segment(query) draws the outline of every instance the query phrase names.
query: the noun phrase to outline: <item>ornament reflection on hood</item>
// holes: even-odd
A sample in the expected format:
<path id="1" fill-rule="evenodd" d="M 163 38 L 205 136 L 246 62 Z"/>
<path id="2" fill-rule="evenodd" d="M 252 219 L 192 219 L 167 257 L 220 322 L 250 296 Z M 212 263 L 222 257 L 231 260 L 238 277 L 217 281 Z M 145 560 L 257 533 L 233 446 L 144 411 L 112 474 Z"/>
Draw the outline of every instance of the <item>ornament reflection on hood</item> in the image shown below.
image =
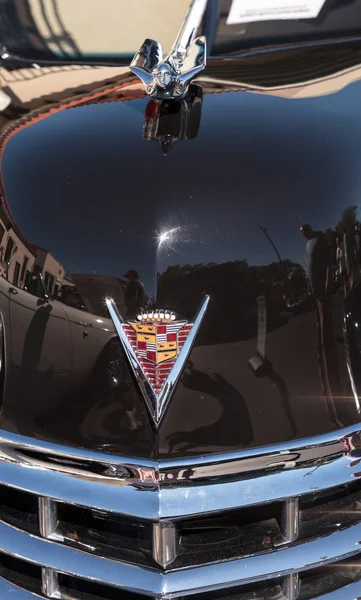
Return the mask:
<path id="1" fill-rule="evenodd" d="M 199 131 L 201 116 L 203 96 L 202 88 L 198 85 L 192 84 L 189 88 L 188 92 L 184 98 L 178 102 L 156 100 L 151 99 L 147 104 L 144 118 L 143 131 L 143 139 L 150 141 L 158 141 L 162 154 L 167 155 L 175 142 L 182 140 L 190 140 L 196 138 Z"/>

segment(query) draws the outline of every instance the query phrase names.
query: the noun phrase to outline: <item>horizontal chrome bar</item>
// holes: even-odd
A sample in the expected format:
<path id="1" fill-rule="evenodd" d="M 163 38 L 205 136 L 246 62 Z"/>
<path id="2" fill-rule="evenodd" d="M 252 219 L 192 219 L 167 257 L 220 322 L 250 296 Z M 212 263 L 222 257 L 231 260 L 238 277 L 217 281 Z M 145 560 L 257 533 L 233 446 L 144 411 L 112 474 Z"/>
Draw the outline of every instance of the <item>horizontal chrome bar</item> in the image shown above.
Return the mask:
<path id="1" fill-rule="evenodd" d="M 8 582 L 4 579 L 0 577 L 0 596 L 1 600 L 43 600 L 43 597 L 33 593 L 24 590 L 13 584 Z M 359 581 L 327 594 L 315 597 L 313 600 L 353 600 L 361 595 L 361 581 Z M 162 596 L 158 598 L 168 598 L 167 594 Z"/>
<path id="2" fill-rule="evenodd" d="M 296 454 L 301 451 L 312 451 L 315 447 L 319 448 L 320 456 L 329 456 L 337 453 L 342 445 L 343 440 L 352 436 L 357 436 L 361 439 L 361 423 L 352 426 L 312 437 L 275 444 L 269 446 L 222 453 L 175 459 L 151 460 L 144 458 L 127 457 L 110 454 L 105 452 L 75 448 L 16 434 L 0 429 L 0 452 L 3 448 L 8 451 L 12 448 L 32 450 L 40 453 L 44 453 L 47 457 L 52 455 L 96 462 L 116 467 L 118 466 L 135 471 L 132 477 L 136 475 L 140 482 L 145 483 L 149 480 L 149 472 L 153 471 L 155 475 L 158 470 L 165 475 L 161 480 L 167 479 L 166 474 L 177 471 L 187 470 L 188 467 L 206 469 L 200 473 L 197 473 L 197 478 L 202 477 L 227 476 L 248 470 L 249 463 L 244 470 L 239 468 L 243 461 L 256 458 L 260 463 L 257 468 L 263 468 L 273 459 L 277 457 L 287 462 L 287 456 Z M 194 475 L 188 479 L 194 479 Z"/>
<path id="3" fill-rule="evenodd" d="M 258 449 L 258 456 L 239 458 L 235 461 L 202 465 L 199 459 L 194 459 L 192 479 L 185 479 L 184 470 L 164 470 L 160 463 L 133 464 L 129 459 L 93 452 L 88 452 L 39 442 L 39 447 L 14 434 L 8 434 L 9 439 L 0 436 L 0 483 L 57 500 L 156 521 L 160 519 L 174 519 L 285 499 L 327 489 L 353 481 L 359 470 L 356 459 L 359 451 L 352 450 L 361 442 L 359 430 L 355 430 L 353 434 L 342 437 L 335 433 L 317 445 L 318 438 L 295 450 L 272 452 L 268 449 Z M 217 476 L 222 471 L 223 477 Z"/>
<path id="4" fill-rule="evenodd" d="M 134 469 L 135 472 L 131 474 L 144 483 L 147 483 L 148 472 L 159 467 L 159 462 L 146 459 L 127 458 L 105 452 L 75 448 L 32 438 L 8 432 L 0 429 L 0 451 L 10 452 L 11 451 L 22 450 L 42 454 L 47 458 L 52 456 L 56 458 L 66 457 L 78 461 L 89 461 L 115 467 L 121 467 L 125 469 Z M 143 469 L 147 470 L 143 473 Z"/>
<path id="5" fill-rule="evenodd" d="M 84 579 L 100 582 L 119 588 L 152 596 L 166 596 L 170 598 L 236 586 L 289 575 L 350 557 L 360 552 L 359 542 L 361 538 L 361 523 L 334 533 L 328 536 L 276 551 L 230 561 L 218 562 L 216 567 L 212 564 L 167 572 L 159 572 L 126 563 L 92 555 L 69 547 L 28 534 L 0 521 L 0 551 L 32 563 Z"/>
<path id="6" fill-rule="evenodd" d="M 254 476 L 252 471 L 238 480 L 233 477 L 196 485 L 186 485 L 173 480 L 173 486 L 169 486 L 156 479 L 150 484 L 151 475 L 146 476 L 143 471 L 142 477 L 147 479 L 146 484 L 128 476 L 124 465 L 109 464 L 103 474 L 99 474 L 99 465 L 95 470 L 91 461 L 87 461 L 88 467 L 70 467 L 68 455 L 64 455 L 64 465 L 58 457 L 53 462 L 51 454 L 43 460 L 25 455 L 19 445 L 10 448 L 0 445 L 0 483 L 61 501 L 156 521 L 160 519 L 176 519 L 192 515 L 208 513 L 279 500 L 326 489 L 354 481 L 359 468 L 351 452 L 347 453 L 342 442 L 336 441 L 333 445 L 335 452 L 325 456 L 322 448 L 316 446 L 283 455 L 285 467 L 275 472 L 273 468 L 268 469 L 264 466 L 263 472 Z M 291 466 L 292 461 L 297 455 L 303 459 L 299 467 Z M 275 464 L 272 456 L 269 464 Z"/>
<path id="7" fill-rule="evenodd" d="M 0 483 L 19 489 L 31 492 L 43 496 L 72 504 L 76 504 L 105 511 L 116 512 L 131 516 L 148 518 L 154 520 L 159 520 L 159 507 L 158 486 L 144 486 L 143 493 L 139 493 L 141 486 L 116 478 L 99 478 L 89 467 L 89 471 L 79 472 L 77 475 L 63 472 L 57 469 L 56 464 L 44 463 L 28 460 L 9 462 L 0 459 Z"/>

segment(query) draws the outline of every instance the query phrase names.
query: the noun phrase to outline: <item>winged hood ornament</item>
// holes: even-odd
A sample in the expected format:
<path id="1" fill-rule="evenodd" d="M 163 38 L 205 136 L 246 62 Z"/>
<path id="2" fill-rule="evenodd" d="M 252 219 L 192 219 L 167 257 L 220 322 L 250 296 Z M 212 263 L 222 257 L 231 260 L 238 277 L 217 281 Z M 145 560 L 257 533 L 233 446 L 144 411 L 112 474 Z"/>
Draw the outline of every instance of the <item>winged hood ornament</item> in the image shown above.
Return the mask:
<path id="1" fill-rule="evenodd" d="M 208 0 L 194 0 L 191 5 L 177 38 L 169 54 L 164 56 L 161 44 L 153 39 L 146 39 L 135 55 L 130 65 L 130 70 L 143 81 L 147 94 L 158 99 L 180 99 L 186 94 L 190 82 L 206 65 L 206 39 L 203 35 L 195 39 L 192 38 L 200 25 Z"/>
<path id="2" fill-rule="evenodd" d="M 182 98 L 187 91 L 190 82 L 197 74 L 205 68 L 206 64 L 206 38 L 202 36 L 191 42 L 184 57 L 180 57 L 173 51 L 164 59 L 162 48 L 160 44 L 154 40 L 146 39 L 134 57 L 130 65 L 130 70 L 140 78 L 143 82 L 148 95 L 161 99 Z"/>

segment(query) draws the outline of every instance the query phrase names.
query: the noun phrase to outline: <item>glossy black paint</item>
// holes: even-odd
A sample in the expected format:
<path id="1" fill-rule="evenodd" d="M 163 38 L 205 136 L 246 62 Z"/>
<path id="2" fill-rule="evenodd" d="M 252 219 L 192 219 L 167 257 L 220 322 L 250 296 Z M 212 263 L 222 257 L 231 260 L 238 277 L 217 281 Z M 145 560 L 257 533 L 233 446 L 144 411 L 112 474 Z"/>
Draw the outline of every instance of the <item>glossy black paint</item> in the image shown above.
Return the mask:
<path id="1" fill-rule="evenodd" d="M 288 99 L 296 93 L 294 86 L 263 94 L 239 90 L 239 72 L 252 64 L 245 60 L 211 65 L 204 77 L 202 113 L 197 92 L 196 113 L 185 114 L 164 105 L 155 111 L 128 74 L 119 77 L 118 85 L 99 86 L 48 107 L 41 107 L 16 120 L 10 106 L 11 125 L 4 124 L 1 142 L 2 221 L 6 230 L 0 245 L 13 233 L 20 252 L 23 246 L 39 266 L 45 249 L 57 259 L 59 281 L 76 283 L 68 300 L 47 299 L 39 288 L 14 284 L 16 252 L 9 267 L 2 262 L 1 301 L 5 336 L 4 380 L 0 424 L 3 429 L 56 442 L 138 456 L 159 457 L 198 455 L 265 445 L 321 433 L 359 421 L 360 357 L 358 327 L 360 265 L 355 233 L 360 185 L 361 126 L 360 117 L 361 84 L 356 81 L 331 94 L 307 98 L 307 86 L 298 91 L 301 99 Z M 104 306 L 105 294 L 113 294 L 123 316 L 132 316 L 124 292 L 128 270 L 136 270 L 145 286 L 146 306 L 171 309 L 191 322 L 206 292 L 212 299 L 191 355 L 158 433 L 154 431 L 120 350 L 117 338 Z M 292 73 L 292 57 L 279 52 L 262 72 L 279 77 L 279 61 L 287 59 Z M 336 235 L 346 244 L 347 258 L 336 258 Z M 338 90 L 334 72 L 322 93 Z M 308 223 L 316 233 L 300 233 L 300 227 Z M 295 62 L 304 56 L 302 50 L 292 52 Z M 337 49 L 327 48 L 328 65 Z M 309 258 L 308 269 L 304 270 L 307 244 Z"/>

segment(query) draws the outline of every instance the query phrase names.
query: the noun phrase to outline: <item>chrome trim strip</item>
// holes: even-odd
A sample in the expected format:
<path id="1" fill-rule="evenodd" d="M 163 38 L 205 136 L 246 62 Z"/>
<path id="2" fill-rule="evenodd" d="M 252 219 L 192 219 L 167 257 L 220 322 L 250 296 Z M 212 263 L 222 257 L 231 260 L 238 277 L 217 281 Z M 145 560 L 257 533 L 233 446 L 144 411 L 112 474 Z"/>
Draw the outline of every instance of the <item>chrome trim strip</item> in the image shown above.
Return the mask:
<path id="1" fill-rule="evenodd" d="M 16 585 L 7 581 L 0 577 L 0 596 L 1 600 L 42 600 L 43 597 L 31 592 L 22 589 Z M 357 581 L 357 582 L 341 588 L 325 595 L 314 597 L 313 600 L 354 600 L 360 596 L 361 596 L 361 581 Z M 159 596 L 159 598 L 167 598 L 170 596 L 166 595 L 164 596 Z"/>
<path id="2" fill-rule="evenodd" d="M 301 457 L 294 456 L 300 452 L 311 451 L 310 458 L 314 447 L 318 447 L 318 457 L 334 455 L 343 450 L 343 440 L 351 436 L 358 436 L 361 442 L 361 423 L 352 426 L 320 435 L 267 446 L 224 453 L 212 454 L 204 456 L 160 461 L 157 465 L 166 473 L 191 467 L 197 469 L 188 480 L 210 477 L 221 477 L 262 469 L 268 466 L 274 466 L 273 459 L 285 467 L 290 466 Z"/>
<path id="3" fill-rule="evenodd" d="M 184 344 L 166 381 L 157 399 L 156 410 L 156 419 L 158 424 L 159 424 L 165 412 L 170 400 L 172 394 L 178 382 L 187 360 L 190 354 L 196 337 L 210 301 L 210 296 L 207 295 L 204 300 L 193 323 L 192 328 Z"/>
<path id="4" fill-rule="evenodd" d="M 99 477 L 90 471 L 81 473 L 77 476 L 57 470 L 55 465 L 37 462 L 23 461 L 12 463 L 1 461 L 0 466 L 0 483 L 16 488 L 70 503 L 141 518 L 142 517 L 154 520 L 159 520 L 159 509 L 158 486 L 151 487 L 138 485 L 117 477 L 107 479 Z M 140 490 L 144 490 L 142 494 L 138 494 Z"/>
<path id="5" fill-rule="evenodd" d="M 357 474 L 357 466 L 349 463 L 346 458 L 340 457 L 329 463 L 319 461 L 319 464 L 293 470 L 287 470 L 277 473 L 264 473 L 260 476 L 245 478 L 240 480 L 203 485 L 197 485 L 185 487 L 169 487 L 163 488 L 160 500 L 159 514 L 161 518 L 184 517 L 189 515 L 229 510 L 241 507 L 287 499 L 293 495 L 297 496 L 331 488 L 346 483 L 352 482 Z"/>
<path id="6" fill-rule="evenodd" d="M 318 449 L 319 457 L 329 456 L 343 451 L 343 440 L 352 436 L 358 436 L 361 444 L 361 422 L 351 426 L 327 433 L 314 436 L 267 446 L 228 452 L 174 459 L 154 460 L 143 458 L 115 455 L 106 452 L 72 447 L 24 436 L 0 429 L 0 461 L 4 444 L 7 450 L 18 447 L 55 456 L 59 455 L 81 460 L 99 462 L 109 466 L 121 466 L 127 469 L 134 469 L 132 476 L 144 483 L 146 479 L 141 478 L 143 469 L 145 469 L 147 477 L 151 469 L 155 471 L 161 470 L 164 475 L 163 480 L 166 479 L 166 474 L 179 470 L 179 479 L 190 481 L 196 479 L 216 476 L 221 477 L 257 469 L 264 468 L 277 458 L 283 463 L 289 463 L 297 459 L 293 454 L 301 451 Z M 181 472 L 189 467 L 198 468 L 196 475 L 186 477 Z M 258 459 L 253 463 L 244 463 L 250 459 Z M 243 465 L 243 470 L 239 467 Z"/>
<path id="7" fill-rule="evenodd" d="M 317 445 L 318 437 L 308 446 L 301 446 L 297 450 L 275 452 L 274 448 L 261 449 L 257 455 L 220 465 L 202 465 L 200 459 L 194 459 L 193 469 L 197 477 L 189 479 L 184 474 L 184 469 L 165 470 L 157 463 L 145 460 L 143 466 L 124 458 L 80 450 L 39 442 L 39 447 L 29 444 L 28 439 L 11 433 L 0 437 L 0 483 L 57 500 L 156 521 L 160 519 L 175 519 L 187 516 L 236 508 L 244 506 L 286 499 L 323 489 L 324 490 L 353 481 L 360 471 L 356 459 L 361 451 L 351 449 L 359 444 L 360 434 L 356 429 L 353 435 L 328 437 L 327 441 Z M 221 472 L 224 476 L 212 479 L 212 475 Z M 196 480 L 198 485 L 188 485 Z"/>
<path id="8" fill-rule="evenodd" d="M 32 451 L 56 458 L 61 457 L 71 458 L 75 460 L 101 463 L 109 467 L 122 467 L 125 469 L 134 469 L 135 471 L 130 476 L 135 478 L 143 483 L 149 482 L 149 479 L 142 477 L 142 468 L 146 469 L 146 476 L 150 470 L 158 469 L 159 463 L 145 458 L 127 458 L 101 451 L 90 450 L 66 446 L 13 433 L 0 429 L 0 460 L 2 460 L 3 451 L 5 451 L 7 456 L 11 456 L 11 452 L 18 449 Z"/>
<path id="9" fill-rule="evenodd" d="M 165 595 L 169 598 L 230 587 L 293 574 L 352 556 L 360 552 L 361 523 L 348 528 L 306 543 L 253 556 L 196 567 L 167 572 L 158 572 L 122 562 L 96 556 L 28 534 L 0 521 L 0 550 L 17 558 L 84 579 L 95 581 L 136 592 L 158 596 Z"/>
<path id="10" fill-rule="evenodd" d="M 137 592 L 151 594 L 163 594 L 163 584 L 164 576 L 160 573 L 133 565 L 120 562 L 86 553 L 61 544 L 28 534 L 18 529 L 0 521 L 0 550 L 5 553 L 32 563 L 60 572 L 96 582 L 107 584 Z"/>
<path id="11" fill-rule="evenodd" d="M 113 299 L 109 297 L 105 298 L 106 305 L 124 351 L 139 390 L 144 400 L 151 418 L 155 425 L 157 424 L 156 411 L 157 398 L 151 387 L 143 370 L 136 354 L 123 328 L 124 322 Z"/>

